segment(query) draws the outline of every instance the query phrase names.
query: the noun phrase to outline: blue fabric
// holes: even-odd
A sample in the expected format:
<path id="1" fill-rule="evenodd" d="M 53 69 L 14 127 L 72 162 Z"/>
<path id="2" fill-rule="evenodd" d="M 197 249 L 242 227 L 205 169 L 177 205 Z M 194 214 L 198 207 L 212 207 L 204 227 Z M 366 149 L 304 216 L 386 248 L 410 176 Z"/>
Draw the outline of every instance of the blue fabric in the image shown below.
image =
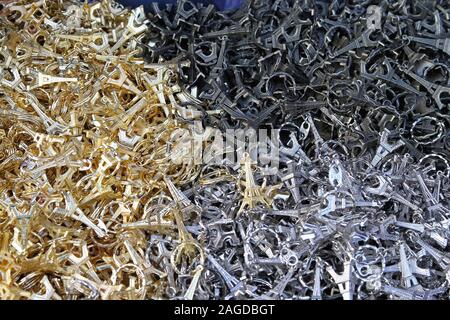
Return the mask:
<path id="1" fill-rule="evenodd" d="M 244 0 L 189 0 L 194 3 L 198 3 L 213 4 L 220 10 L 230 10 L 239 8 L 243 4 Z M 144 7 L 148 6 L 151 2 L 157 2 L 161 4 L 175 4 L 178 0 L 119 0 L 118 2 L 122 3 L 123 5 L 132 7 L 136 7 L 140 5 L 144 5 Z"/>

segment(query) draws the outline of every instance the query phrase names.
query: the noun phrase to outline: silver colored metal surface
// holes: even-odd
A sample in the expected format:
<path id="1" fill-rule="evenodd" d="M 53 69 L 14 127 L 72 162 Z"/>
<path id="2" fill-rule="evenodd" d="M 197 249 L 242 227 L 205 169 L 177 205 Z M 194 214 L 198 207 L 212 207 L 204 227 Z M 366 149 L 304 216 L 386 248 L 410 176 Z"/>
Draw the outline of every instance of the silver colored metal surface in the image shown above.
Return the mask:
<path id="1" fill-rule="evenodd" d="M 187 226 L 188 230 L 196 230 L 197 238 L 206 237 L 206 262 L 196 292 L 189 291 L 189 297 L 204 299 L 448 299 L 450 278 L 448 246 L 449 230 L 449 95 L 450 85 L 447 35 L 449 31 L 448 3 L 442 1 L 362 2 L 287 1 L 252 1 L 235 12 L 219 12 L 201 5 L 188 14 L 181 9 L 183 1 L 176 7 L 164 8 L 155 4 L 149 15 L 150 25 L 146 58 L 153 62 L 189 59 L 189 66 L 180 70 L 180 80 L 187 91 L 196 93 L 198 109 L 205 113 L 204 123 L 223 130 L 237 128 L 277 128 L 280 147 L 279 170 L 275 176 L 257 162 L 248 165 L 234 166 L 225 162 L 220 166 L 206 166 L 212 179 L 201 179 L 185 189 L 194 191 L 189 198 L 201 208 L 200 221 Z M 172 288 L 180 295 L 187 290 L 178 283 Z M 152 42 L 164 43 L 162 49 L 150 46 Z M 169 13 L 179 18 L 168 19 Z"/>

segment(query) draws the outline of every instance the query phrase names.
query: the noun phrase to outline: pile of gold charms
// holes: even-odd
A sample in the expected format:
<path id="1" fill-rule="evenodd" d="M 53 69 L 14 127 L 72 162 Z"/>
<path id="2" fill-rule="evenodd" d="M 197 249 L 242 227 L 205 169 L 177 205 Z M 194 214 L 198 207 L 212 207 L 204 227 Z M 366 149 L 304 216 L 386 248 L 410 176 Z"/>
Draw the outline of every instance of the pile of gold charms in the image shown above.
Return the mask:
<path id="1" fill-rule="evenodd" d="M 0 18 L 0 299 L 143 299 L 163 297 L 169 279 L 166 271 L 154 267 L 149 260 L 148 237 L 153 234 L 171 239 L 171 250 L 166 262 L 175 273 L 170 278 L 181 276 L 199 280 L 205 258 L 200 237 L 194 237 L 185 227 L 186 221 L 199 219 L 199 211 L 193 206 L 179 206 L 188 201 L 178 188 L 199 177 L 201 167 L 167 160 L 167 143 L 178 129 L 186 125 L 185 118 L 193 115 L 186 103 L 192 98 L 178 87 L 175 69 L 178 63 L 145 64 L 139 42 L 147 28 L 143 7 L 130 10 L 108 0 L 88 4 L 77 1 L 39 1 L 11 2 L 1 6 Z M 193 298 L 192 288 L 183 297 Z"/>

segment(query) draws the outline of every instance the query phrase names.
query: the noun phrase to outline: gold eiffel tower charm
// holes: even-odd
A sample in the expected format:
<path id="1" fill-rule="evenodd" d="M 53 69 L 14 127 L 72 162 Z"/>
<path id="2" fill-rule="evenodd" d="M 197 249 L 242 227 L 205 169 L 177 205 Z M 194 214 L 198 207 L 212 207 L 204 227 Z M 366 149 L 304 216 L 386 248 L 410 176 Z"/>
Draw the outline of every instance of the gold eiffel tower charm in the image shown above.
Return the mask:
<path id="1" fill-rule="evenodd" d="M 194 212 L 196 216 L 200 216 L 201 215 L 201 211 L 202 209 L 196 205 L 192 203 L 182 191 L 178 189 L 168 177 L 163 178 L 175 204 L 177 205 L 183 214 L 184 217 L 190 217 Z"/>
<path id="2" fill-rule="evenodd" d="M 237 214 L 238 217 L 245 208 L 254 209 L 258 203 L 262 204 L 267 207 L 270 207 L 271 200 L 269 196 L 264 191 L 266 188 L 266 179 L 261 186 L 257 186 L 255 182 L 251 166 L 253 164 L 255 164 L 250 157 L 249 153 L 244 153 L 241 163 L 243 164 L 243 169 L 245 173 L 245 181 L 244 198 Z"/>
<path id="3" fill-rule="evenodd" d="M 29 223 L 34 214 L 36 208 L 36 204 L 35 199 L 32 200 L 30 208 L 28 211 L 21 211 L 17 208 L 15 204 L 13 204 L 9 198 L 4 199 L 0 200 L 0 203 L 8 209 L 9 209 L 16 219 L 19 232 L 18 236 L 19 243 L 17 243 L 19 251 L 25 251 L 27 247 L 28 243 Z"/>

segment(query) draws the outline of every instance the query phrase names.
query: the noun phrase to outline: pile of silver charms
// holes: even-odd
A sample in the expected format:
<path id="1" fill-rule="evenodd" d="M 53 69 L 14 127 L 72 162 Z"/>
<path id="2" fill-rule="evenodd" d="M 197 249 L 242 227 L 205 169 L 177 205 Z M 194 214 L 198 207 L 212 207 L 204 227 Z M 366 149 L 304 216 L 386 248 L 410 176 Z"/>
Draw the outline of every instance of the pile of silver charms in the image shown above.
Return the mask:
<path id="1" fill-rule="evenodd" d="M 246 195 L 242 192 L 242 167 L 224 163 L 219 166 L 204 166 L 204 176 L 181 191 L 190 205 L 200 208 L 201 218 L 197 221 L 185 221 L 187 230 L 196 237 L 205 241 L 207 259 L 193 299 L 448 299 L 450 278 L 449 229 L 449 189 L 450 7 L 447 1 L 324 1 L 254 0 L 235 12 L 220 12 L 209 6 L 182 1 L 173 6 L 154 5 L 148 14 L 150 25 L 144 45 L 147 59 L 152 62 L 186 62 L 179 70 L 180 80 L 192 97 L 187 105 L 203 114 L 202 122 L 224 130 L 232 128 L 275 128 L 288 133 L 280 136 L 280 170 L 274 175 L 256 164 L 252 173 L 255 184 L 276 187 L 269 205 L 263 203 L 239 212 Z M 167 298 L 182 297 L 188 288 L 190 279 L 173 278 Z M 150 237 L 150 247 L 159 246 L 161 254 L 152 263 L 164 264 L 165 242 L 170 248 L 170 238 Z M 262 195 L 254 190 L 253 196 Z"/>

